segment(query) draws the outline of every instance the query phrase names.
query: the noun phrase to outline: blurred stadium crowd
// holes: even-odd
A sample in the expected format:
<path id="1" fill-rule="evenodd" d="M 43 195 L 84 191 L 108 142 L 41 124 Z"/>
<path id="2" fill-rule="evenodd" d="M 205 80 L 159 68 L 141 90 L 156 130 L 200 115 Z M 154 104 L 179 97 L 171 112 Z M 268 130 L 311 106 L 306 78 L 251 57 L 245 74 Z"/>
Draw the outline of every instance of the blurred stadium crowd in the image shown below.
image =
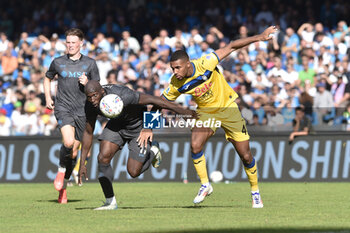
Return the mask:
<path id="1" fill-rule="evenodd" d="M 87 37 L 81 53 L 96 60 L 99 70 L 102 84 L 113 83 L 120 83 L 141 92 L 159 96 L 166 87 L 172 72 L 169 65 L 169 57 L 174 50 L 185 49 L 192 60 L 226 45 L 230 40 L 242 38 L 262 32 L 268 25 L 278 25 L 280 30 L 271 41 L 254 43 L 233 53 L 220 64 L 220 68 L 231 87 L 240 95 L 239 102 L 243 115 L 250 125 L 290 125 L 295 115 L 295 107 L 302 106 L 314 125 L 326 124 L 331 125 L 346 124 L 350 126 L 350 28 L 345 14 L 350 8 L 350 3 L 344 0 L 332 1 L 300 1 L 254 1 L 250 0 L 240 1 L 176 1 L 144 0 L 118 1 L 98 0 L 87 1 L 77 0 L 72 4 L 68 1 L 14 1 L 0 2 L 0 136 L 19 135 L 51 135 L 57 133 L 56 122 L 52 112 L 45 108 L 45 99 L 43 91 L 43 80 L 46 71 L 54 58 L 65 53 L 65 30 L 75 26 L 82 29 Z M 190 96 L 183 96 L 177 101 L 187 107 L 195 107 Z"/>

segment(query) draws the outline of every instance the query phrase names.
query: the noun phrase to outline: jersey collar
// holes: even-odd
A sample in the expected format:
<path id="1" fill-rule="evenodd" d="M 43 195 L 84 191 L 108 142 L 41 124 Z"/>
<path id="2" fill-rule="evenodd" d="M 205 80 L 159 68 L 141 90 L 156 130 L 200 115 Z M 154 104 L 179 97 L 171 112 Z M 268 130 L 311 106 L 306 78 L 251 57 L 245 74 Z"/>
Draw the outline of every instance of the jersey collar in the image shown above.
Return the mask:
<path id="1" fill-rule="evenodd" d="M 193 72 L 191 76 L 190 77 L 190 78 L 194 76 L 196 72 L 196 70 L 195 66 L 193 62 L 191 62 L 191 64 L 193 68 Z"/>
<path id="2" fill-rule="evenodd" d="M 83 54 L 80 54 L 82 55 L 78 58 L 80 59 L 74 60 L 70 59 L 69 55 L 67 54 L 66 56 L 68 57 L 66 58 L 73 62 L 79 61 L 83 58 Z"/>

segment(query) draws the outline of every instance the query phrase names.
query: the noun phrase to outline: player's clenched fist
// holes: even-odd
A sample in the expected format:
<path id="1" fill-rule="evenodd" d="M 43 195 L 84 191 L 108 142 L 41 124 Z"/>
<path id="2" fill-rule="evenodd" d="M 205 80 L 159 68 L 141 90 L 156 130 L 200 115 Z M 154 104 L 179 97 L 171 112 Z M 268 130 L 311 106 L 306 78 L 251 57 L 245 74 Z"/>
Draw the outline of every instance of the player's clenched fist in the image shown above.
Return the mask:
<path id="1" fill-rule="evenodd" d="M 80 83 L 85 86 L 88 81 L 88 79 L 85 73 L 85 71 L 79 78 L 79 83 Z"/>
<path id="2" fill-rule="evenodd" d="M 54 102 L 51 98 L 47 98 L 46 101 L 46 107 L 51 110 L 54 109 Z"/>

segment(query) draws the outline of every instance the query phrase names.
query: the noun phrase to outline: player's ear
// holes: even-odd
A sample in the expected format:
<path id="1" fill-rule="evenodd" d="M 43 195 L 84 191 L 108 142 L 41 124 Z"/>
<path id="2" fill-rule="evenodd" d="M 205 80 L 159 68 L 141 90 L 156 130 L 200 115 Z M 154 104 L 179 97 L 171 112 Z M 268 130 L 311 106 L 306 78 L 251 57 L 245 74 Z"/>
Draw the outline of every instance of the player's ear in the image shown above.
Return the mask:
<path id="1" fill-rule="evenodd" d="M 189 59 L 186 63 L 187 68 L 190 68 L 191 67 L 191 63 Z"/>

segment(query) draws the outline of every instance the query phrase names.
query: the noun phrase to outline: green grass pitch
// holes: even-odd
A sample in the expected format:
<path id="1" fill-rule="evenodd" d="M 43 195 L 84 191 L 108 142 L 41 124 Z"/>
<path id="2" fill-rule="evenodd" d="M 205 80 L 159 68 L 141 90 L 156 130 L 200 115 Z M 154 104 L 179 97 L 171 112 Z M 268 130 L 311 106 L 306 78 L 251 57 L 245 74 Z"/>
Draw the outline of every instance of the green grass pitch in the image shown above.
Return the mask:
<path id="1" fill-rule="evenodd" d="M 350 232 L 350 220 L 349 183 L 260 183 L 260 189 L 264 203 L 264 209 L 252 209 L 251 204 L 249 183 L 214 184 L 214 193 L 197 207 L 191 203 L 199 187 L 199 183 L 184 184 L 180 183 L 120 183 L 114 182 L 114 188 L 119 206 L 118 210 L 108 211 L 96 211 L 92 209 L 103 204 L 104 199 L 102 191 L 98 183 L 86 183 L 81 187 L 76 186 L 68 187 L 68 204 L 60 205 L 56 203 L 58 194 L 54 189 L 52 184 L 0 184 L 0 232 L 129 232 L 261 232 L 266 233 L 287 232 Z"/>

